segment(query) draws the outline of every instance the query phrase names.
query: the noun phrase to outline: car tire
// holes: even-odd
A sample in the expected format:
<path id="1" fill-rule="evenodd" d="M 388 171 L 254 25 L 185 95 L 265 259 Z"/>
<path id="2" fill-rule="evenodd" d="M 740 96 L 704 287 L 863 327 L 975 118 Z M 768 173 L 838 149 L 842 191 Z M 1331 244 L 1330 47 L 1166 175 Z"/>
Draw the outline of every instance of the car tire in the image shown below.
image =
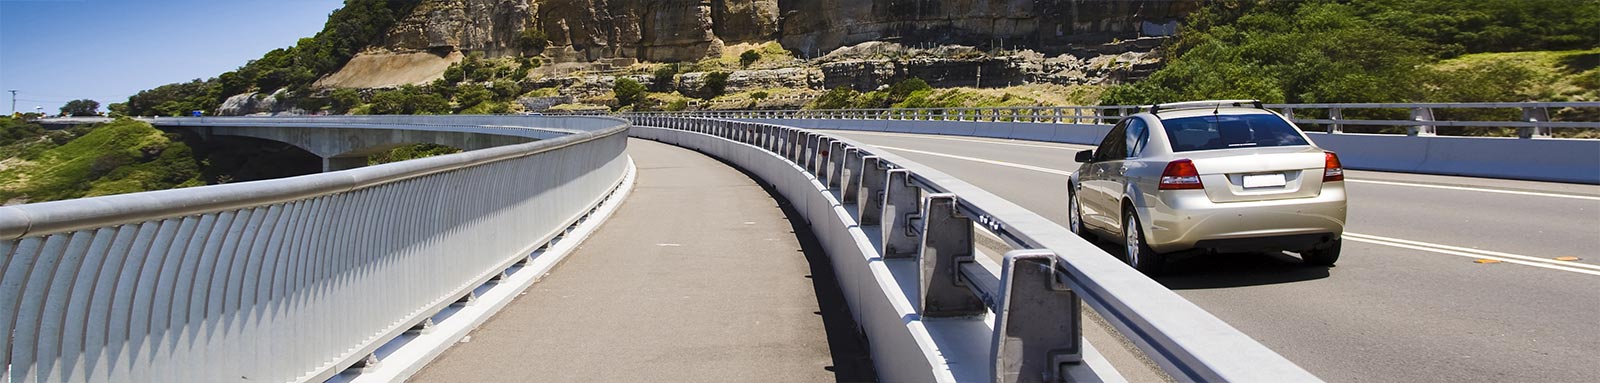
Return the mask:
<path id="1" fill-rule="evenodd" d="M 1076 234 L 1080 237 L 1092 243 L 1096 239 L 1094 235 L 1086 230 L 1084 226 L 1081 211 L 1081 205 L 1075 191 L 1069 185 L 1069 230 Z"/>
<path id="2" fill-rule="evenodd" d="M 1301 256 L 1305 264 L 1315 266 L 1331 266 L 1336 263 L 1340 255 L 1342 239 L 1335 239 L 1328 245 L 1323 247 L 1310 249 L 1300 252 Z"/>
<path id="3" fill-rule="evenodd" d="M 1154 251 L 1147 244 L 1143 235 L 1142 227 L 1139 222 L 1137 215 L 1131 208 L 1124 212 L 1124 250 L 1124 261 L 1134 268 L 1148 275 L 1158 275 L 1165 269 L 1165 256 Z"/>

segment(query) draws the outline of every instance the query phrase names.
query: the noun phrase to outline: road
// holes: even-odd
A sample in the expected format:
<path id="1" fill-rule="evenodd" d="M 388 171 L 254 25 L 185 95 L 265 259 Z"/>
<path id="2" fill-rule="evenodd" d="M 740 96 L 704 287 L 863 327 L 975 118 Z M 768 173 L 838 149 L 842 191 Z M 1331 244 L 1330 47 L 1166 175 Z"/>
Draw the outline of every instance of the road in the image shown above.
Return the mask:
<path id="1" fill-rule="evenodd" d="M 623 205 L 556 270 L 412 378 L 417 382 L 599 381 L 604 382 L 681 381 L 865 381 L 874 377 L 870 357 L 850 325 L 850 316 L 825 255 L 794 212 L 745 174 L 696 152 L 651 141 L 633 139 L 627 150 L 639 167 L 636 187 Z"/>
<path id="2" fill-rule="evenodd" d="M 1339 382 L 1593 382 L 1600 375 L 1600 273 L 1600 186 L 1360 171 L 1348 171 L 1346 185 L 1350 197 L 1346 239 L 1341 260 L 1335 267 L 1308 267 L 1288 253 L 1228 254 L 1175 260 L 1158 281 L 1322 378 Z M 829 131 L 889 151 L 957 177 L 1065 225 L 1066 219 L 1065 182 L 1078 165 L 1072 155 L 1088 146 L 977 138 Z M 1114 253 L 1119 245 L 1102 243 L 1102 247 Z M 1578 261 L 1559 261 L 1556 257 L 1580 257 Z"/>

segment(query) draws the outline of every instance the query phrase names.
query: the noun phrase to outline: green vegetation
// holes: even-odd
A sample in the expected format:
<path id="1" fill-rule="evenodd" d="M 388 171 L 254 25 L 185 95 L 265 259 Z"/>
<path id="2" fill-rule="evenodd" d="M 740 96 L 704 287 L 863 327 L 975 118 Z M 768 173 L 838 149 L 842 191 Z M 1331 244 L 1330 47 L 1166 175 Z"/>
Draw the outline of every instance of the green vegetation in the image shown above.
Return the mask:
<path id="1" fill-rule="evenodd" d="M 369 114 L 448 114 L 452 110 L 448 100 L 441 95 L 418 86 L 408 85 L 395 90 L 381 91 L 374 94 L 370 103 L 365 109 L 356 109 Z"/>
<path id="2" fill-rule="evenodd" d="M 632 79 L 623 77 L 615 80 L 613 87 L 613 91 L 619 106 L 630 106 L 644 99 L 646 94 L 646 90 L 644 86 L 638 82 Z"/>
<path id="3" fill-rule="evenodd" d="M 80 130 L 86 133 L 61 145 L 49 140 L 42 141 L 50 148 L 9 154 L 19 155 L 6 160 L 7 165 L 0 172 L 0 200 L 45 201 L 204 185 L 200 178 L 200 166 L 189 146 L 143 122 L 123 118 L 105 124 Z"/>
<path id="4" fill-rule="evenodd" d="M 20 118 L 15 118 L 8 116 L 0 117 L 0 146 L 8 146 L 20 141 L 38 138 L 45 134 L 45 130 L 39 125 L 30 121 Z"/>
<path id="5" fill-rule="evenodd" d="M 70 101 L 63 105 L 60 109 L 61 115 L 70 116 L 97 116 L 100 105 L 97 101 L 86 99 L 79 99 Z"/>
<path id="6" fill-rule="evenodd" d="M 675 89 L 675 78 L 676 72 L 675 65 L 660 65 L 652 72 L 652 87 L 654 91 L 661 92 L 669 92 Z"/>
<path id="7" fill-rule="evenodd" d="M 1587 48 L 1600 44 L 1600 2 L 1559 0 L 1496 0 L 1463 2 L 1440 0 L 1381 0 L 1349 1 L 1313 0 L 1288 2 L 1268 1 L 1216 2 L 1189 16 L 1180 38 L 1168 47 L 1171 57 L 1166 66 L 1141 82 L 1109 89 L 1102 104 L 1141 104 L 1200 99 L 1252 98 L 1270 102 L 1311 103 L 1437 101 L 1530 101 L 1533 94 L 1520 91 L 1497 93 L 1496 87 L 1529 76 L 1507 67 L 1478 66 L 1465 72 L 1426 65 L 1464 53 Z"/>
<path id="8" fill-rule="evenodd" d="M 755 50 L 746 50 L 739 56 L 739 60 L 741 67 L 748 67 L 752 64 L 761 59 L 762 55 Z"/>
<path id="9" fill-rule="evenodd" d="M 548 36 L 543 30 L 535 28 L 530 28 L 523 31 L 518 40 L 518 44 L 524 49 L 538 52 L 542 52 L 549 45 Z"/>
<path id="10" fill-rule="evenodd" d="M 454 147 L 443 145 L 422 143 L 424 144 L 414 144 L 401 146 L 382 153 L 376 154 L 369 156 L 368 161 L 369 165 L 375 165 L 429 157 L 448 154 L 458 153 L 463 150 Z"/>
<path id="11" fill-rule="evenodd" d="M 708 99 L 721 95 L 725 92 L 728 78 L 731 76 L 729 72 L 718 71 L 709 73 L 705 76 L 705 80 L 701 87 L 701 93 L 706 94 Z"/>
<path id="12" fill-rule="evenodd" d="M 273 50 L 235 70 L 211 79 L 164 85 L 135 95 L 126 104 L 112 104 L 111 111 L 116 114 L 140 116 L 151 115 L 176 116 L 199 110 L 211 113 L 229 96 L 253 91 L 269 93 L 285 88 L 296 98 L 309 96 L 311 84 L 319 78 L 337 70 L 360 50 L 378 41 L 395 22 L 411 12 L 420 2 L 403 0 L 346 0 L 344 6 L 331 14 L 322 31 L 312 37 L 300 39 L 294 46 Z"/>

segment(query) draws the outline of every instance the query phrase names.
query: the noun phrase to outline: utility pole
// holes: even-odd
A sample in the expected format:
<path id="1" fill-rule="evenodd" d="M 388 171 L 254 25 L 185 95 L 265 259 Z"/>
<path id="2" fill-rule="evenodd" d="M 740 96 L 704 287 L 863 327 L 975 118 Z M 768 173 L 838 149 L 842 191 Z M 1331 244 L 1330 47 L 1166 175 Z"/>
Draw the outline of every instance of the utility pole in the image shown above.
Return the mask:
<path id="1" fill-rule="evenodd" d="M 981 62 L 977 68 L 977 70 L 975 84 L 974 88 L 981 88 L 981 72 L 982 67 Z"/>
<path id="2" fill-rule="evenodd" d="M 18 90 L 13 89 L 8 91 L 12 94 L 12 100 L 11 109 L 14 115 L 15 113 L 16 115 L 16 104 L 17 98 L 16 96 L 18 92 Z"/>

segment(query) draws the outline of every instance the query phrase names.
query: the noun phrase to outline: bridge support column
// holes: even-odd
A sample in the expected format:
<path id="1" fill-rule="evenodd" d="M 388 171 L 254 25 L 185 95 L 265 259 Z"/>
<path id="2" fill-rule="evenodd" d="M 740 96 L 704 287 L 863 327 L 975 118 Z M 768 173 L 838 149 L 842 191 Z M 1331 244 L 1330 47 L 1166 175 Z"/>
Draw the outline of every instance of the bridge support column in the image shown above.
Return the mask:
<path id="1" fill-rule="evenodd" d="M 352 156 L 348 157 L 327 157 L 323 158 L 323 172 L 328 172 L 352 169 L 367 166 L 368 164 L 368 158 L 365 156 Z"/>

